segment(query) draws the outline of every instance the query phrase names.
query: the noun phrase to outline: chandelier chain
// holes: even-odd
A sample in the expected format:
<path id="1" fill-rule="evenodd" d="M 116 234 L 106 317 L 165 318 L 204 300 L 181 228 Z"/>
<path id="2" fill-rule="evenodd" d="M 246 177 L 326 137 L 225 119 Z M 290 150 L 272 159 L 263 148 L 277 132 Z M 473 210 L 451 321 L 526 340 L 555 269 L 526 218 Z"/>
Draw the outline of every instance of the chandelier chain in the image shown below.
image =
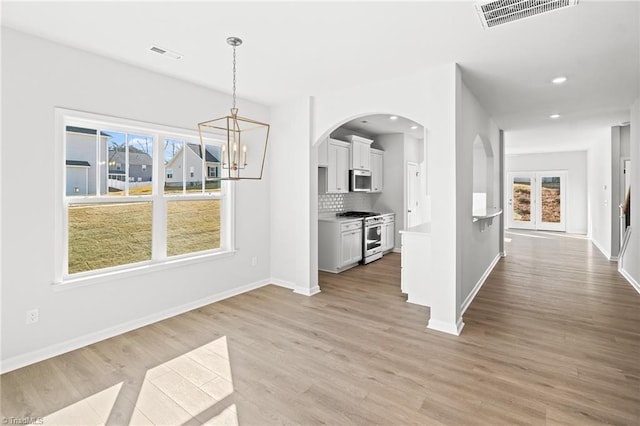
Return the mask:
<path id="1" fill-rule="evenodd" d="M 233 46 L 233 107 L 235 110 L 236 106 L 236 48 L 237 47 Z"/>

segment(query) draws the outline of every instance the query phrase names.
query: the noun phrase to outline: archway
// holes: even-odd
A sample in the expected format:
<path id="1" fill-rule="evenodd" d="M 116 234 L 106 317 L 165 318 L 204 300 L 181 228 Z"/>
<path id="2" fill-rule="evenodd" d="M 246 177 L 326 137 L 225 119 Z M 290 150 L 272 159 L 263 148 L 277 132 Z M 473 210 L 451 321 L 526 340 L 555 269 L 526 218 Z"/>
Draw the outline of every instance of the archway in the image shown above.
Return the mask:
<path id="1" fill-rule="evenodd" d="M 405 116 L 383 113 L 364 113 L 343 120 L 328 129 L 313 143 L 311 151 L 311 216 L 312 220 L 311 231 L 311 272 L 317 285 L 319 265 L 318 261 L 319 255 L 318 220 L 323 215 L 332 214 L 347 210 L 360 210 L 388 212 L 395 212 L 396 222 L 392 236 L 393 240 L 392 251 L 400 252 L 400 241 L 398 230 L 404 228 L 407 218 L 407 183 L 406 168 L 407 162 L 418 164 L 420 168 L 419 203 L 418 207 L 421 211 L 421 219 L 425 221 L 430 219 L 430 209 L 426 174 L 427 154 L 426 129 L 422 124 Z M 323 177 L 322 170 L 328 164 L 319 164 L 319 155 L 323 145 L 330 139 L 347 142 L 350 135 L 366 138 L 373 141 L 371 147 L 375 152 L 384 154 L 383 171 L 383 187 L 369 192 L 355 192 L 327 193 L 318 189 L 326 189 L 322 182 Z"/>

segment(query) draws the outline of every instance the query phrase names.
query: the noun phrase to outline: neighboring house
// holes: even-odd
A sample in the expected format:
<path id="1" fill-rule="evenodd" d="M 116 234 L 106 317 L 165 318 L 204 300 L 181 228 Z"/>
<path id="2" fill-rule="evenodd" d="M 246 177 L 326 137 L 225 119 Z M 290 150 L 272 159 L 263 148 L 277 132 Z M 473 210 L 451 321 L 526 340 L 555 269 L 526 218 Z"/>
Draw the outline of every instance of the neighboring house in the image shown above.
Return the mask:
<path id="1" fill-rule="evenodd" d="M 79 160 L 66 160 L 66 195 L 88 195 L 89 185 L 89 171 L 91 168 L 90 162 Z"/>
<path id="2" fill-rule="evenodd" d="M 153 159 L 149 154 L 142 152 L 133 152 L 130 148 L 129 157 L 129 182 L 150 182 L 152 178 Z M 125 175 L 126 153 L 123 151 L 109 151 L 109 174 L 108 178 L 112 180 L 125 181 Z"/>
<path id="3" fill-rule="evenodd" d="M 96 150 L 96 130 L 70 126 L 66 126 L 66 193 L 68 195 L 83 195 L 96 194 L 96 166 L 99 162 L 98 156 L 99 154 Z M 101 132 L 99 144 L 100 148 L 100 152 L 106 152 L 107 140 L 111 137 L 105 132 Z M 101 193 L 105 193 L 107 188 L 106 182 L 102 182 Z"/>
<path id="4" fill-rule="evenodd" d="M 182 147 L 165 165 L 165 185 L 169 187 L 177 187 L 182 186 L 183 178 L 186 182 L 187 186 L 195 186 L 201 184 L 202 180 L 202 150 L 200 144 L 187 143 L 186 150 Z M 205 181 L 212 181 L 220 178 L 220 156 L 218 147 L 207 145 L 205 151 L 205 161 L 206 165 L 205 176 Z"/>

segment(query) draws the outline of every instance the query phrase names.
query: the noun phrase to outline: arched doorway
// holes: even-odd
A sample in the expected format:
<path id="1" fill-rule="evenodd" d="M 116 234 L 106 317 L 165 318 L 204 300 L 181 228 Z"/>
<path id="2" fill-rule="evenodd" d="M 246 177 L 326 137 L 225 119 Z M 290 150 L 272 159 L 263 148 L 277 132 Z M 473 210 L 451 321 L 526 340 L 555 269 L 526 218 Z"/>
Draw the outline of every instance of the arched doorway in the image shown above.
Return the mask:
<path id="1" fill-rule="evenodd" d="M 385 235 L 383 246 L 385 252 L 400 252 L 400 240 L 398 231 L 406 226 L 409 214 L 419 210 L 419 220 L 425 221 L 429 219 L 430 213 L 426 176 L 426 166 L 427 150 L 424 126 L 412 119 L 398 115 L 386 113 L 362 114 L 362 115 L 342 121 L 327 131 L 314 143 L 311 154 L 312 176 L 311 212 L 317 219 L 312 226 L 312 273 L 327 269 L 320 259 L 322 255 L 320 245 L 327 240 L 326 232 L 322 231 L 322 239 L 318 234 L 318 223 L 324 218 L 351 211 L 390 213 L 394 214 L 393 230 Z M 337 145 L 342 144 L 352 157 L 353 153 L 348 147 L 354 137 L 371 141 L 367 154 L 370 158 L 367 169 L 380 169 L 370 177 L 374 183 L 369 191 L 355 191 L 336 186 L 328 187 L 329 171 L 335 164 L 330 165 L 325 151 L 329 142 Z M 339 252 L 335 257 L 342 262 L 335 273 L 358 266 L 358 255 L 350 256 Z M 414 182 L 408 182 L 407 168 L 410 163 L 418 169 L 418 175 Z M 336 250 L 340 250 L 342 245 L 334 241 Z M 415 204 L 412 209 L 407 207 L 411 199 Z M 367 251 L 363 241 L 363 255 Z M 409 194 L 408 189 L 416 192 Z M 349 169 L 355 169 L 351 163 Z M 389 230 L 387 226 L 384 232 Z"/>

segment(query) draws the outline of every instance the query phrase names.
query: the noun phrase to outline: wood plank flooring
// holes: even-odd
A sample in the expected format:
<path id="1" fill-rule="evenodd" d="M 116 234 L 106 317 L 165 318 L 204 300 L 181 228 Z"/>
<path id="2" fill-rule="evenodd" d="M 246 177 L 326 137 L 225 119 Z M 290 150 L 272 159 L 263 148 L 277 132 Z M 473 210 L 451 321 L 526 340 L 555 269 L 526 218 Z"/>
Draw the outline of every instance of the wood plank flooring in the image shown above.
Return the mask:
<path id="1" fill-rule="evenodd" d="M 374 263 L 336 275 L 320 273 L 321 293 L 310 298 L 270 285 L 1 376 L 1 415 L 9 419 L 44 418 L 44 425 L 66 424 L 239 424 L 243 425 L 300 424 L 550 425 L 640 424 L 640 295 L 616 273 L 615 264 L 608 262 L 587 239 L 563 234 L 518 231 L 507 233 L 507 257 L 500 261 L 464 316 L 466 325 L 460 338 L 425 329 L 429 309 L 406 303 L 399 286 L 400 256 L 393 253 Z"/>

